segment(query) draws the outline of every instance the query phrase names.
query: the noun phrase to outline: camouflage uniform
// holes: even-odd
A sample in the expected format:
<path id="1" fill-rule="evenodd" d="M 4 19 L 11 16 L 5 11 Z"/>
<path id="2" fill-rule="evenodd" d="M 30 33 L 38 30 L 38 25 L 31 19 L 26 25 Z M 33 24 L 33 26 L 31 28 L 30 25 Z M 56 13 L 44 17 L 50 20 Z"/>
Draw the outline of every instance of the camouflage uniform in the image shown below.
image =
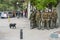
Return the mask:
<path id="1" fill-rule="evenodd" d="M 35 17 L 36 14 L 34 13 L 35 12 L 31 13 L 29 20 L 30 18 L 30 28 L 33 29 L 34 28 L 36 24 Z"/>
<path id="2" fill-rule="evenodd" d="M 57 15 L 56 11 L 53 11 L 52 16 L 52 25 L 54 29 L 56 26 L 58 16 Z"/>
<path id="3" fill-rule="evenodd" d="M 49 12 L 48 15 L 48 22 L 49 28 L 52 28 L 51 23 L 52 15 L 51 17 L 52 13 L 53 12 Z"/>
<path id="4" fill-rule="evenodd" d="M 48 22 L 49 21 L 48 18 L 48 13 L 46 12 L 42 14 L 42 19 L 43 27 L 49 29 Z"/>
<path id="5" fill-rule="evenodd" d="M 36 23 L 38 27 L 38 29 L 41 29 L 41 13 L 38 11 L 36 14 Z"/>

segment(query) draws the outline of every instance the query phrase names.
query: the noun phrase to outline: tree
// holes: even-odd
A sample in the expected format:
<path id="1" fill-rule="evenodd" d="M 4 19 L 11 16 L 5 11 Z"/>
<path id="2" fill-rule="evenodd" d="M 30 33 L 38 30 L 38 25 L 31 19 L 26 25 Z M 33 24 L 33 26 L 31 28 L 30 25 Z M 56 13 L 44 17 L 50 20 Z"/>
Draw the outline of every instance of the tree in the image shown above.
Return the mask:
<path id="1" fill-rule="evenodd" d="M 0 0 L 0 5 L 1 3 L 0 7 L 1 9 L 0 10 L 3 10 L 4 8 L 4 11 L 10 10 L 17 10 L 18 8 L 18 6 L 19 8 L 21 4 L 20 0 Z M 18 5 L 16 4 L 18 1 L 19 4 Z M 2 4 L 3 8 L 1 6 Z M 6 9 L 7 10 L 5 10 L 5 9 Z"/>
<path id="2" fill-rule="evenodd" d="M 9 2 L 8 0 L 0 0 L 0 11 L 7 11 L 8 10 Z"/>
<path id="3" fill-rule="evenodd" d="M 55 7 L 56 3 L 57 5 L 57 0 L 31 0 L 31 5 L 36 7 L 38 11 L 39 10 L 45 9 L 45 7 L 46 7 L 50 8 Z"/>

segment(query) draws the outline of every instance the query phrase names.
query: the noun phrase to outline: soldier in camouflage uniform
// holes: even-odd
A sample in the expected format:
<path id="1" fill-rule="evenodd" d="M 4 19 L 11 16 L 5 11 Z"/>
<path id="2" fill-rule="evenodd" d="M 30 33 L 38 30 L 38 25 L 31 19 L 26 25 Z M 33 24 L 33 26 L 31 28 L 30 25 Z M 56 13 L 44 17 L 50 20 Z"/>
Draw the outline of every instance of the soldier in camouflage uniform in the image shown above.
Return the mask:
<path id="1" fill-rule="evenodd" d="M 32 12 L 29 19 L 30 19 L 30 27 L 31 29 L 35 28 L 36 24 L 35 18 L 36 12 L 35 14 L 33 10 L 33 14 Z"/>
<path id="2" fill-rule="evenodd" d="M 52 25 L 54 29 L 56 26 L 58 16 L 55 9 L 54 11 L 53 9 L 52 16 Z"/>
<path id="3" fill-rule="evenodd" d="M 36 17 L 36 22 L 38 29 L 41 29 L 41 13 L 38 11 L 37 10 Z"/>
<path id="4" fill-rule="evenodd" d="M 51 17 L 52 13 L 53 12 L 49 12 L 48 15 L 48 22 L 49 28 L 52 28 L 51 23 L 52 15 Z"/>
<path id="5" fill-rule="evenodd" d="M 42 15 L 42 19 L 43 27 L 49 29 L 48 22 L 49 22 L 48 17 L 48 12 L 44 12 Z"/>

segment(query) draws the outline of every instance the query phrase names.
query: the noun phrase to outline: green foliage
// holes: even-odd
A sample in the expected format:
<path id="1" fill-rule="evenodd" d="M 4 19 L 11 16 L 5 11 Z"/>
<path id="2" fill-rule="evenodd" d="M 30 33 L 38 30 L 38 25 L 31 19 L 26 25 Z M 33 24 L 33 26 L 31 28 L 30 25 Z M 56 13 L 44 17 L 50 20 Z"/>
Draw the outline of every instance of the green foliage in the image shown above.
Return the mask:
<path id="1" fill-rule="evenodd" d="M 55 6 L 57 4 L 57 0 L 31 0 L 31 5 L 36 7 L 38 11 L 39 10 L 43 9 L 50 4 L 53 6 Z"/>
<path id="2" fill-rule="evenodd" d="M 17 10 L 18 8 L 18 6 L 19 8 L 21 4 L 20 0 L 0 0 L 0 11 L 4 11 L 11 10 Z M 17 6 L 17 1 L 19 4 Z"/>
<path id="3" fill-rule="evenodd" d="M 2 11 L 7 10 L 8 6 L 5 4 L 0 4 L 0 11 Z"/>
<path id="4" fill-rule="evenodd" d="M 21 6 L 22 4 L 21 0 L 0 0 L 0 10 L 3 10 L 1 11 L 6 10 L 17 10 L 19 6 L 20 9 L 24 9 L 25 8 Z M 43 9 L 50 4 L 51 4 L 53 8 L 57 3 L 57 0 L 27 0 L 27 2 L 30 1 L 32 6 L 36 7 L 38 11 L 39 10 L 42 10 Z M 18 5 L 16 4 L 18 1 L 19 4 Z M 18 6 L 18 7 L 17 8 L 17 6 Z"/>

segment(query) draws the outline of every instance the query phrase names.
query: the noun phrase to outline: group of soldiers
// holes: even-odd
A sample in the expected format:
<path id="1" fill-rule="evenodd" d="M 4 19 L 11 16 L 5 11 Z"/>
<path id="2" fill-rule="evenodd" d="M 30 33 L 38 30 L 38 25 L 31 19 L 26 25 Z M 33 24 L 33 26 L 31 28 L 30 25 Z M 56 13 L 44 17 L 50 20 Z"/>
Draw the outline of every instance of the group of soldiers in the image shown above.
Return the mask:
<path id="1" fill-rule="evenodd" d="M 56 10 L 51 11 L 53 12 L 44 12 L 40 13 L 39 11 L 35 12 L 33 11 L 30 16 L 30 27 L 31 29 L 35 28 L 42 29 L 50 29 L 57 28 L 57 20 L 58 16 Z"/>

